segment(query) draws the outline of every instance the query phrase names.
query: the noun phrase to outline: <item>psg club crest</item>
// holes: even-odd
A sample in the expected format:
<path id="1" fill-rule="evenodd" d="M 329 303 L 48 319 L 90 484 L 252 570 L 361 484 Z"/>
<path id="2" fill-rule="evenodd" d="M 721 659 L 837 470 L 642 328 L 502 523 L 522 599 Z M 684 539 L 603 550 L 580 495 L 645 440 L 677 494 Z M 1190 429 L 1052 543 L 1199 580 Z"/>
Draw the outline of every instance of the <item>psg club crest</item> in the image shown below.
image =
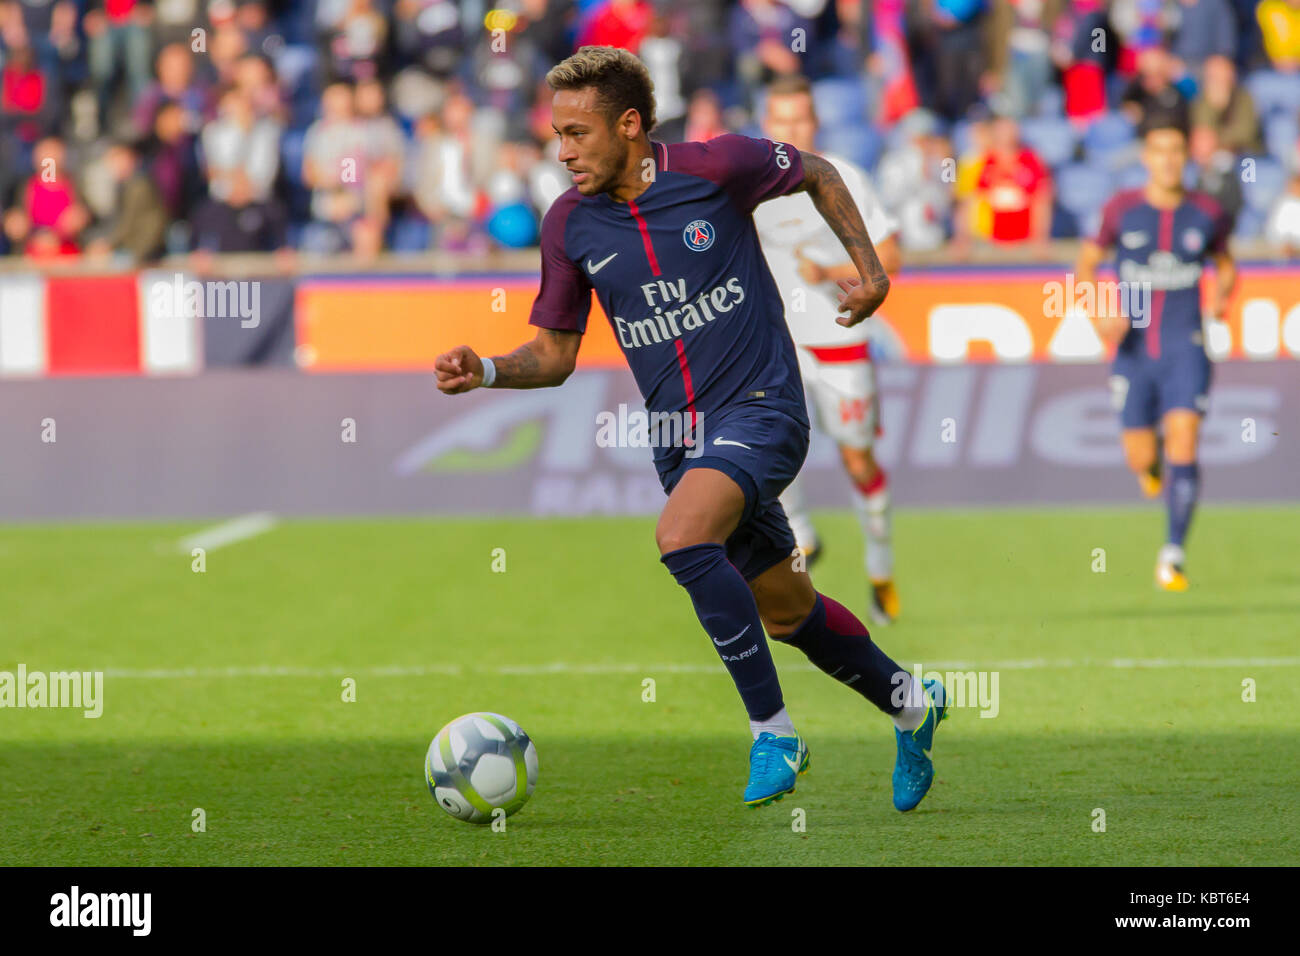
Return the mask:
<path id="1" fill-rule="evenodd" d="M 1185 231 L 1183 238 L 1183 244 L 1188 253 L 1193 254 L 1199 253 L 1204 245 L 1204 238 L 1201 232 L 1195 229 L 1189 229 Z"/>
<path id="2" fill-rule="evenodd" d="M 686 226 L 683 232 L 684 243 L 693 251 L 700 252 L 705 251 L 711 247 L 715 240 L 715 231 L 710 222 L 701 219 L 693 221 Z"/>

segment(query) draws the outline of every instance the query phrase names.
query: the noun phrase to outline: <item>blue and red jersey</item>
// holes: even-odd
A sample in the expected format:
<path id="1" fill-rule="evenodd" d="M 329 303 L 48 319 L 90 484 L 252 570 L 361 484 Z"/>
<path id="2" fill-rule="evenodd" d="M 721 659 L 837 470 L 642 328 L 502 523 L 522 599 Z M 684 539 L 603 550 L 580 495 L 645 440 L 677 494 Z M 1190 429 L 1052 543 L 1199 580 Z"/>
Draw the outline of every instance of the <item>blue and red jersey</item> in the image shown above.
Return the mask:
<path id="1" fill-rule="evenodd" d="M 796 190 L 804 180 L 800 153 L 789 145 L 729 134 L 705 143 L 651 144 L 655 169 L 652 184 L 637 198 L 624 204 L 603 193 L 585 198 L 573 187 L 557 199 L 545 216 L 541 230 L 542 280 L 529 323 L 544 328 L 584 332 L 594 290 L 651 412 L 711 415 L 760 391 L 769 399 L 788 399 L 795 415 L 806 419 L 796 353 L 784 318 L 782 299 L 764 259 L 751 214 L 761 201 Z"/>
<path id="2" fill-rule="evenodd" d="M 1159 209 L 1147 202 L 1141 188 L 1118 193 L 1104 207 L 1101 226 L 1095 240 L 1099 246 L 1116 248 L 1116 269 L 1120 283 L 1127 283 L 1128 316 L 1135 321 L 1118 349 L 1121 354 L 1145 354 L 1152 358 L 1193 347 L 1203 350 L 1200 282 L 1206 260 L 1226 251 L 1232 221 L 1212 198 L 1201 192 L 1189 192 L 1175 209 Z"/>

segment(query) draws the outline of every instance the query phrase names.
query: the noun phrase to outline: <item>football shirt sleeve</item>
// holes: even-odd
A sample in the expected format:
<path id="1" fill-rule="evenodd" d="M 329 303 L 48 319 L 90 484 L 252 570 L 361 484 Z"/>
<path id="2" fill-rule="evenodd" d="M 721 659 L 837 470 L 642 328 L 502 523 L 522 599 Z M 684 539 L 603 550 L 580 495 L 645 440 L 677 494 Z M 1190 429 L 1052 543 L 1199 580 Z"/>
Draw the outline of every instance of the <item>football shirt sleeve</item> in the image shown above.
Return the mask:
<path id="1" fill-rule="evenodd" d="M 544 216 L 541 232 L 541 284 L 531 311 L 530 324 L 543 328 L 584 333 L 590 311 L 592 287 L 588 278 L 566 253 L 564 245 L 564 236 L 569 215 L 576 203 L 561 195 Z"/>
<path id="2" fill-rule="evenodd" d="M 1119 197 L 1114 197 L 1104 205 L 1100 226 L 1092 240 L 1096 245 L 1104 249 L 1111 248 L 1116 244 L 1120 228 L 1120 222 L 1124 209 Z"/>
<path id="3" fill-rule="evenodd" d="M 802 184 L 804 176 L 802 160 L 798 150 L 788 144 L 734 134 L 726 134 L 703 144 L 712 178 L 723 186 L 737 205 L 746 213 L 751 213 L 760 202 L 795 191 Z"/>

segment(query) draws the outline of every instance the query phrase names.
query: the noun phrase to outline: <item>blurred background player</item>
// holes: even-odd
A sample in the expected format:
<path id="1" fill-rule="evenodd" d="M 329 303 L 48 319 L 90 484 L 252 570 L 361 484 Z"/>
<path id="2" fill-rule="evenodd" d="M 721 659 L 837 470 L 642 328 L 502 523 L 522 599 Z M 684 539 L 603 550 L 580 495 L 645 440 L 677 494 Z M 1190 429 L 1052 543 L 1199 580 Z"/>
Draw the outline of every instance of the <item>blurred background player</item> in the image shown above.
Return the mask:
<path id="1" fill-rule="evenodd" d="M 1188 156 L 1188 129 L 1185 109 L 1149 111 L 1142 123 L 1142 160 L 1149 177 L 1144 187 L 1119 193 L 1107 203 L 1097 237 L 1083 244 L 1075 273 L 1079 288 L 1095 287 L 1096 268 L 1111 247 L 1117 248 L 1116 264 L 1123 308 L 1106 308 L 1106 295 L 1096 295 L 1096 323 L 1103 338 L 1118 345 L 1110 380 L 1115 405 L 1121 411 L 1122 445 L 1127 462 L 1149 498 L 1165 490 L 1168 513 L 1168 542 L 1158 551 L 1156 585 L 1168 591 L 1186 591 L 1184 543 L 1199 491 L 1197 448 L 1200 421 L 1207 409 L 1212 366 L 1206 353 L 1201 308 L 1201 275 L 1207 259 L 1214 262 L 1216 273 L 1210 308 L 1212 319 L 1225 313 L 1237 274 L 1226 244 L 1232 222 L 1217 203 L 1204 193 L 1185 191 L 1183 185 Z"/>
<path id="2" fill-rule="evenodd" d="M 857 278 L 857 267 L 846 257 L 844 248 L 805 192 L 775 198 L 757 207 L 754 218 L 764 254 L 782 296 L 786 319 L 796 348 L 811 418 L 835 441 L 853 487 L 852 502 L 866 539 L 865 564 L 870 584 L 869 613 L 874 623 L 887 623 L 898 615 L 900 604 L 893 580 L 890 497 L 885 475 L 873 456 L 873 444 L 879 428 L 879 408 L 869 346 L 870 322 L 846 328 L 837 324 L 836 280 Z M 769 139 L 792 144 L 803 154 L 812 153 L 819 126 L 809 81 L 799 75 L 776 79 L 768 88 L 762 130 Z M 822 155 L 836 168 L 857 206 L 884 270 L 892 276 L 900 265 L 897 221 L 884 210 L 865 171 L 839 156 Z M 797 477 L 780 497 L 797 542 L 811 564 L 820 554 L 820 546 Z"/>

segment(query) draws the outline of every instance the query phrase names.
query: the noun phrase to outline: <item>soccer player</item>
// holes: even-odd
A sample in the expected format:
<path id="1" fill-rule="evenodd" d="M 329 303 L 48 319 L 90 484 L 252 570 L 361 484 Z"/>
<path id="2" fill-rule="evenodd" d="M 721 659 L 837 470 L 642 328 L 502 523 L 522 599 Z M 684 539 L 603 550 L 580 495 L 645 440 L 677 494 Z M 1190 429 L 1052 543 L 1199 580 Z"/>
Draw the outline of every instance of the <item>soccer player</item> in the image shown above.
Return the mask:
<path id="1" fill-rule="evenodd" d="M 1168 540 L 1158 553 L 1155 574 L 1157 586 L 1170 592 L 1187 590 L 1184 544 L 1198 495 L 1200 481 L 1197 454 L 1199 423 L 1207 408 L 1212 366 L 1205 350 L 1201 306 L 1201 276 L 1206 261 L 1213 261 L 1216 275 L 1210 307 L 1212 317 L 1224 314 L 1235 283 L 1236 269 L 1227 245 L 1232 222 L 1207 195 L 1183 190 L 1188 148 L 1186 115 L 1182 110 L 1152 111 L 1142 120 L 1142 161 L 1149 175 L 1145 187 L 1116 194 L 1105 206 L 1098 236 L 1083 244 L 1075 275 L 1080 287 L 1094 286 L 1097 267 L 1109 249 L 1116 246 L 1120 296 L 1095 295 L 1098 333 L 1118 347 L 1109 379 L 1115 406 L 1120 412 L 1124 455 L 1146 495 L 1153 498 L 1166 489 Z M 1103 302 L 1116 298 L 1124 307 L 1108 310 Z M 1165 465 L 1162 477 L 1159 425 Z"/>
<path id="2" fill-rule="evenodd" d="M 840 325 L 860 323 L 880 305 L 890 286 L 851 196 L 831 163 L 783 143 L 726 134 L 706 143 L 663 144 L 649 139 L 655 124 L 653 86 L 644 65 L 632 54 L 613 47 L 584 47 L 547 73 L 560 158 L 573 175 L 574 186 L 555 201 L 543 220 L 541 241 L 542 278 L 530 319 L 538 335 L 508 355 L 482 358 L 463 345 L 436 358 L 438 389 L 453 395 L 479 387 L 535 388 L 561 385 L 573 370 L 595 290 L 652 415 L 685 415 L 693 424 L 688 441 L 658 444 L 654 462 L 668 498 L 655 532 L 662 562 L 686 592 L 733 680 L 748 713 L 753 740 L 744 803 L 761 806 L 790 793 L 808 764 L 808 750 L 785 708 L 778 676 L 764 634 L 801 650 L 816 666 L 859 693 L 894 720 L 897 749 L 892 798 L 899 811 L 915 808 L 932 784 L 931 744 L 948 705 L 940 682 L 926 679 L 922 688 L 872 641 L 866 627 L 842 605 L 814 590 L 777 497 L 799 470 L 808 449 L 809 425 L 795 351 L 783 317 L 780 296 L 761 252 L 752 219 L 754 206 L 773 196 L 807 190 L 857 266 L 859 279 L 843 280 Z"/>
<path id="3" fill-rule="evenodd" d="M 817 211 L 810 195 L 805 192 L 774 198 L 755 209 L 754 220 L 766 259 L 782 296 L 786 318 L 796 349 L 811 416 L 836 443 L 853 488 L 852 499 L 866 542 L 864 561 L 870 586 L 868 608 L 873 623 L 887 624 L 898 615 L 900 603 L 893 581 L 892 520 L 886 475 L 874 458 L 873 445 L 879 431 L 878 400 L 869 348 L 869 322 L 845 328 L 832 321 L 839 303 L 832 297 L 837 279 L 857 279 L 857 270 L 833 230 Z M 788 142 L 803 156 L 811 154 L 818 126 L 810 85 L 804 77 L 778 78 L 767 90 L 763 132 L 770 140 Z M 841 157 L 823 155 L 843 180 L 866 225 L 870 240 L 887 275 L 895 273 L 900 263 L 897 222 L 883 209 L 865 172 Z M 810 564 L 819 556 L 820 546 L 797 477 L 780 497 L 797 542 Z"/>

